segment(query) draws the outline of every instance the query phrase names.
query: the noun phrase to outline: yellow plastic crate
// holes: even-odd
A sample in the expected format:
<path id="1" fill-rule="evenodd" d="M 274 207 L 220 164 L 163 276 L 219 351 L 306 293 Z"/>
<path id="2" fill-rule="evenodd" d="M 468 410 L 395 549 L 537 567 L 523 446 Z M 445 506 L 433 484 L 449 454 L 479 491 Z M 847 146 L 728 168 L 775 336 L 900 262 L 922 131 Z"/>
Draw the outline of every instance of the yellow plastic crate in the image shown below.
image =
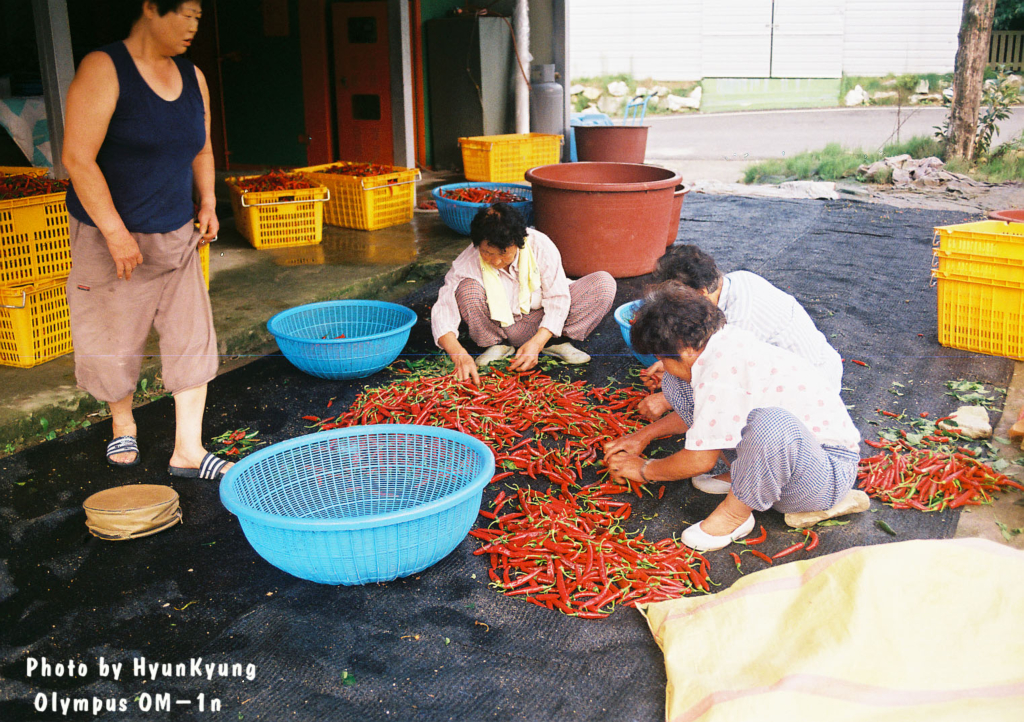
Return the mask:
<path id="1" fill-rule="evenodd" d="M 938 336 L 940 344 L 948 347 L 981 353 L 1024 360 L 1024 281 L 992 281 L 980 282 L 970 278 L 935 271 L 938 282 Z"/>
<path id="2" fill-rule="evenodd" d="M 459 138 L 463 159 L 465 179 L 471 181 L 506 182 L 519 182 L 524 180 L 526 171 L 534 167 L 560 163 L 562 135 L 530 133 Z"/>
<path id="3" fill-rule="evenodd" d="M 24 285 L 52 278 L 67 277 L 72 265 L 69 241 L 68 213 L 65 201 L 66 192 L 0 201 L 0 286 Z"/>
<path id="4" fill-rule="evenodd" d="M 50 279 L 39 283 L 0 289 L 0 365 L 29 368 L 73 351 L 68 306 L 65 287 L 66 279 Z"/>
<path id="5" fill-rule="evenodd" d="M 962 254 L 969 254 L 997 259 L 1024 259 L 1024 223 L 1013 223 L 989 220 L 941 227 L 936 227 L 933 242 L 934 250 Z"/>
<path id="6" fill-rule="evenodd" d="M 1007 281 L 1024 282 L 1024 258 L 1000 258 L 934 249 L 932 267 L 933 277 L 938 278 L 939 274 L 943 274 L 967 278 L 980 282 L 998 282 Z"/>
<path id="7" fill-rule="evenodd" d="M 296 169 L 295 171 L 327 187 L 332 195 L 325 208 L 325 222 L 330 225 L 361 230 L 374 230 L 410 222 L 412 218 L 415 205 L 415 184 L 421 177 L 419 169 L 391 166 L 392 172 L 374 176 L 351 176 L 325 172 L 329 168 L 349 166 L 356 163 L 344 161 Z"/>
<path id="8" fill-rule="evenodd" d="M 0 166 L 0 176 L 11 175 L 21 175 L 42 176 L 47 175 L 48 171 L 46 168 L 6 166 Z"/>
<path id="9" fill-rule="evenodd" d="M 276 191 L 244 192 L 234 184 L 240 177 L 225 179 L 230 191 L 234 218 L 238 230 L 256 249 L 318 244 L 322 241 L 323 205 L 330 199 L 330 193 L 326 187 L 319 187 Z"/>

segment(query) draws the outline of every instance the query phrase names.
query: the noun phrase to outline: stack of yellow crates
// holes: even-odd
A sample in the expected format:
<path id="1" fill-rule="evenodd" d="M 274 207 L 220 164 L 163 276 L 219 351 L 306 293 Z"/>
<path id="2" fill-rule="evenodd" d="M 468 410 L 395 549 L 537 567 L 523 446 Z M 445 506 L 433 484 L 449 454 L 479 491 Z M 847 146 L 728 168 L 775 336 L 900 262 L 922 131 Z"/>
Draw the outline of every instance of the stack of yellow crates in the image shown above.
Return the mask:
<path id="1" fill-rule="evenodd" d="M 66 192 L 0 200 L 0 365 L 30 368 L 72 351 L 69 315 L 65 286 L 71 263 Z M 1 176 L 36 176 L 46 174 L 42 169 L 0 167 Z"/>
<path id="2" fill-rule="evenodd" d="M 954 348 L 1024 360 L 1024 223 L 989 220 L 935 228 L 932 275 L 938 282 L 938 336 L 940 344 Z"/>

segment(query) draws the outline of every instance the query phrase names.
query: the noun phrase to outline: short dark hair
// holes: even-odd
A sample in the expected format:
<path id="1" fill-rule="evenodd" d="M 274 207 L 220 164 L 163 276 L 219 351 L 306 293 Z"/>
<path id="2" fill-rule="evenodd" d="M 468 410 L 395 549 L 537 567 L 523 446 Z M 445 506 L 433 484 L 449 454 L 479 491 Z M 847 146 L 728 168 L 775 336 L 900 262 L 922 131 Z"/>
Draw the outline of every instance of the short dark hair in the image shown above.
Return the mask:
<path id="1" fill-rule="evenodd" d="M 477 247 L 485 240 L 503 251 L 514 245 L 520 249 L 525 245 L 526 227 L 525 221 L 518 211 L 505 203 L 495 203 L 489 207 L 480 209 L 476 214 L 471 223 L 470 232 L 472 243 Z"/>
<path id="2" fill-rule="evenodd" d="M 713 258 L 695 245 L 681 245 L 670 248 L 659 260 L 654 275 L 654 282 L 676 281 L 698 291 L 714 292 L 719 286 L 721 274 L 717 267 Z"/>
<path id="3" fill-rule="evenodd" d="M 147 2 L 151 2 L 157 7 L 158 15 L 162 17 L 173 11 L 177 11 L 187 0 L 133 0 L 128 4 L 134 14 L 131 17 L 131 22 L 133 23 L 142 17 L 144 8 Z M 194 0 L 198 2 L 201 4 L 201 0 Z"/>
<path id="4" fill-rule="evenodd" d="M 635 315 L 630 334 L 632 346 L 638 353 L 679 359 L 679 348 L 686 348 L 701 351 L 713 335 L 726 325 L 725 314 L 714 304 L 694 289 L 676 282 L 670 282 L 649 288 L 644 303 Z"/>

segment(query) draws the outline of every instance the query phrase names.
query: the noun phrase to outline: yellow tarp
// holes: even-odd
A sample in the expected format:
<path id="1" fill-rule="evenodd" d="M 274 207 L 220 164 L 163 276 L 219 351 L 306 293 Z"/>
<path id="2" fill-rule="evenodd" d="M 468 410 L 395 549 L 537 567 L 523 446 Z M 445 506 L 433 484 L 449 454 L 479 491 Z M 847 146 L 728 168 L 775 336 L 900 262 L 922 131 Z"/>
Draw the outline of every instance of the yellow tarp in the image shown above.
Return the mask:
<path id="1" fill-rule="evenodd" d="M 851 549 L 819 558 L 784 564 L 747 576 L 720 594 L 648 605 L 643 612 L 665 656 L 667 676 L 666 720 L 707 722 L 892 721 L 907 722 L 1024 720 L 1024 553 L 989 541 L 960 539 L 912 541 Z"/>

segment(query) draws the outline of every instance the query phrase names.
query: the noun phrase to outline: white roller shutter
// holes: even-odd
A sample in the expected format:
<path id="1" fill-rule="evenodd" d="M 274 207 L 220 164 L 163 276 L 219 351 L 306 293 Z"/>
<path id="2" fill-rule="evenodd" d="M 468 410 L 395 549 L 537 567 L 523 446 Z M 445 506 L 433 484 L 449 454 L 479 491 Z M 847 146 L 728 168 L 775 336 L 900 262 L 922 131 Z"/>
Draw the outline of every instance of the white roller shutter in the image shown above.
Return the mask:
<path id="1" fill-rule="evenodd" d="M 842 76 L 843 65 L 844 15 L 845 0 L 775 0 L 771 60 L 771 77 L 782 78 L 838 78 Z"/>
<path id="2" fill-rule="evenodd" d="M 771 40 L 772 0 L 703 0 L 703 77 L 752 78 L 769 76 L 771 60 Z"/>

